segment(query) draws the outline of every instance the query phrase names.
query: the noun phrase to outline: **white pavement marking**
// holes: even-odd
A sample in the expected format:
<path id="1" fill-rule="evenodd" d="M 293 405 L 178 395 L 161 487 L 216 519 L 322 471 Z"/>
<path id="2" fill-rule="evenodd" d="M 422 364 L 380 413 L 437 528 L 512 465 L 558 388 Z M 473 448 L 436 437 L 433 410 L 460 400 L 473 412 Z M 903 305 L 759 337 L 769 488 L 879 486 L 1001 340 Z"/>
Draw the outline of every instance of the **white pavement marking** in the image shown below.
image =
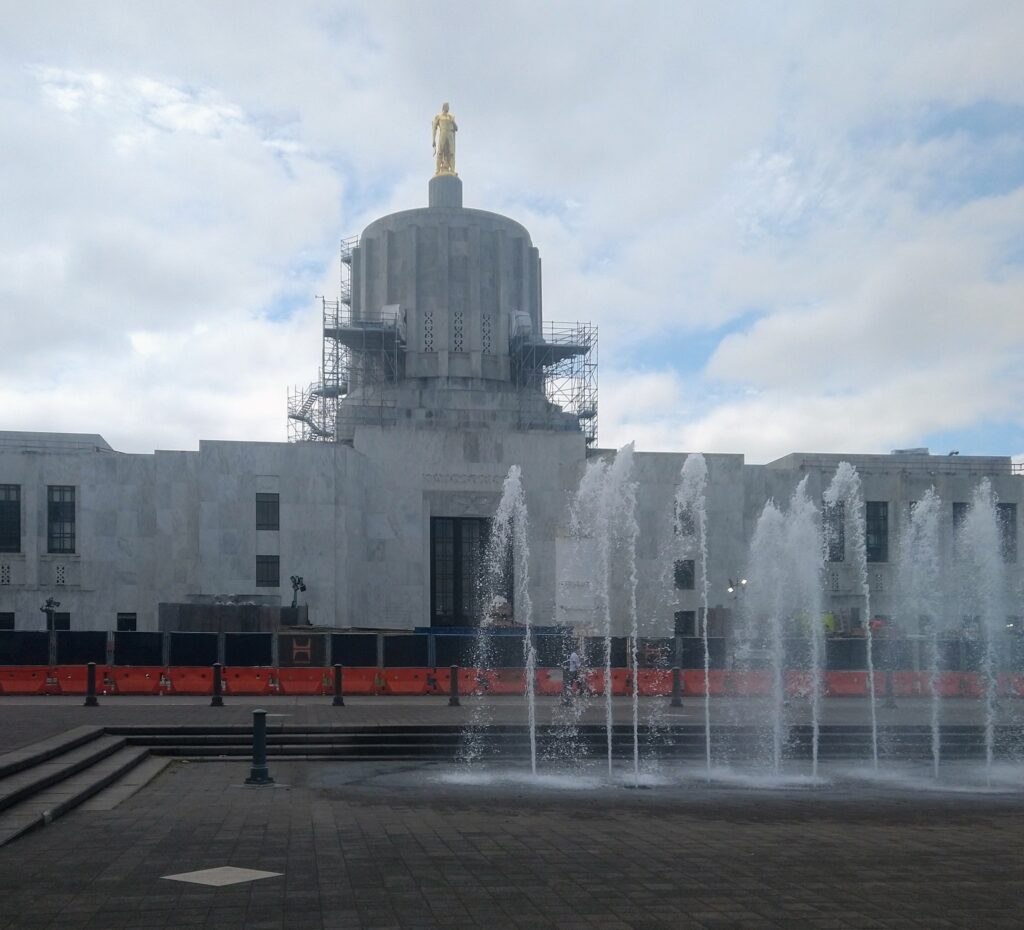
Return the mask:
<path id="1" fill-rule="evenodd" d="M 161 877 L 166 880 L 172 880 L 218 887 L 259 880 L 279 876 L 283 873 L 265 871 L 229 866 L 214 868 Z"/>

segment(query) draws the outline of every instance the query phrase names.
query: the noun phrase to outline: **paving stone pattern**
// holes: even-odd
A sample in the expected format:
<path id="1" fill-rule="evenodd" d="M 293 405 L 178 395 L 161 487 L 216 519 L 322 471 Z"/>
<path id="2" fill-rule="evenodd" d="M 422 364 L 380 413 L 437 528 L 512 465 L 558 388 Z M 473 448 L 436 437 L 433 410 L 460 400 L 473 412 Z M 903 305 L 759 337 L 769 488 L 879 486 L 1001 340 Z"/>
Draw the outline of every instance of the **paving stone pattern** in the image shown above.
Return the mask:
<path id="1" fill-rule="evenodd" d="M 225 930 L 494 928 L 742 930 L 857 928 L 1021 928 L 1024 904 L 1024 804 L 1018 797 L 888 794 L 884 791 L 740 792 L 699 786 L 635 792 L 609 788 L 586 793 L 457 786 L 439 781 L 440 765 L 278 762 L 271 773 L 288 788 L 243 789 L 247 767 L 238 762 L 174 763 L 149 785 L 111 811 L 75 813 L 0 850 L 0 928 L 215 928 Z M 218 889 L 167 881 L 161 877 L 221 865 L 284 873 L 281 877 Z"/>

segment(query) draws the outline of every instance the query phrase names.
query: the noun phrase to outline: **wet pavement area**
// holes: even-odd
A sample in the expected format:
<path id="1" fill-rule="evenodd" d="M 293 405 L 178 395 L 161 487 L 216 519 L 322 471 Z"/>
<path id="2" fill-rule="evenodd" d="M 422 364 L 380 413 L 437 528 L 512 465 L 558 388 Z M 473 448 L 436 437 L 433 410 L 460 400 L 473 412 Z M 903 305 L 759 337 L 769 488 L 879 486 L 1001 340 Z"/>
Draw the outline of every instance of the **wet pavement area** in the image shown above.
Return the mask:
<path id="1" fill-rule="evenodd" d="M 537 781 L 525 766 L 471 769 L 439 763 L 272 762 L 273 788 L 243 788 L 248 767 L 241 762 L 173 763 L 143 789 L 110 809 L 79 810 L 0 849 L 0 927 L 7 928 L 302 928 L 554 928 L 562 930 L 641 928 L 952 928 L 1020 928 L 1024 903 L 1024 779 L 1015 767 L 998 768 L 998 785 L 989 790 L 977 765 L 950 764 L 941 790 L 919 790 L 928 767 L 907 766 L 874 775 L 863 767 L 824 766 L 815 783 L 801 766 L 778 779 L 751 772 L 716 771 L 710 784 L 701 765 L 667 767 L 642 779 L 647 790 L 627 790 L 632 773 L 620 762 L 612 785 L 600 766 L 569 774 L 544 765 Z M 195 885 L 180 876 L 203 869 L 228 870 L 255 870 L 256 876 L 233 884 Z"/>
<path id="2" fill-rule="evenodd" d="M 355 928 L 552 928 L 556 930 L 838 928 L 1015 928 L 1024 926 L 1024 765 L 949 762 L 936 780 L 927 761 L 884 765 L 823 763 L 814 779 L 806 762 L 785 763 L 780 773 L 716 766 L 709 774 L 701 762 L 665 763 L 636 777 L 628 760 L 616 759 L 611 780 L 601 758 L 569 771 L 544 758 L 535 777 L 527 764 L 466 767 L 445 763 L 270 760 L 275 788 L 244 788 L 249 764 L 239 761 L 171 762 L 138 790 L 110 788 L 94 801 L 0 849 L 0 928 L 205 928 L 260 930 Z M 482 710 L 475 698 L 451 709 L 444 698 L 346 698 L 345 708 L 331 707 L 330 698 L 230 698 L 223 708 L 209 708 L 209 698 L 101 698 L 100 708 L 84 708 L 80 698 L 0 698 L 0 749 L 5 751 L 84 724 L 246 724 L 254 707 L 265 707 L 283 723 L 421 726 L 464 725 Z M 641 721 L 660 714 L 665 723 L 703 724 L 703 702 L 688 697 L 677 710 L 664 699 L 641 700 Z M 712 702 L 713 723 L 757 721 L 763 712 L 754 701 L 721 699 Z M 863 699 L 825 701 L 825 723 L 864 725 L 870 708 Z M 880 714 L 880 723 L 927 724 L 931 702 L 909 699 Z M 489 699 L 484 707 L 493 723 L 525 723 L 522 699 Z M 951 699 L 942 707 L 944 723 L 981 723 L 982 702 Z M 555 700 L 541 700 L 538 722 L 564 723 L 567 711 Z M 1000 722 L 1020 722 L 1022 702 L 1003 702 Z M 583 713 L 584 722 L 602 723 L 605 708 L 598 701 Z M 616 723 L 632 719 L 629 699 L 615 700 Z M 795 701 L 786 711 L 790 722 L 805 722 L 806 707 Z"/>

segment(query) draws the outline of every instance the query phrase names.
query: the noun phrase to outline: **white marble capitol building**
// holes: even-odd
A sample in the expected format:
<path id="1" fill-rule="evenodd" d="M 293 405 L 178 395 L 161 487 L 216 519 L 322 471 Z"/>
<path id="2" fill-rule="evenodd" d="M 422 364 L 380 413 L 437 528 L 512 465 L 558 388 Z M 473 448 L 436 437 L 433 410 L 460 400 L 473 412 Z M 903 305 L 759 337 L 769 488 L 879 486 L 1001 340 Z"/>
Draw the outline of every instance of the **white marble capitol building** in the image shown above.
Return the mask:
<path id="1" fill-rule="evenodd" d="M 462 206 L 462 186 L 452 164 L 430 181 L 428 206 L 383 216 L 342 246 L 340 299 L 324 302 L 323 368 L 310 388 L 290 398 L 288 443 L 201 440 L 198 452 L 119 453 L 97 435 L 0 432 L 0 629 L 45 629 L 44 600 L 58 599 L 57 625 L 74 630 L 158 630 L 168 605 L 254 603 L 273 608 L 292 604 L 291 576 L 302 576 L 309 623 L 323 627 L 403 630 L 476 625 L 479 612 L 474 583 L 483 543 L 509 466 L 521 465 L 530 519 L 530 580 L 535 624 L 590 623 L 593 606 L 577 594 L 575 544 L 568 531 L 567 505 L 589 458 L 615 454 L 597 447 L 596 329 L 584 323 L 558 324 L 544 319 L 540 256 L 525 227 L 507 217 Z M 1009 593 L 1021 591 L 1016 549 L 1024 478 L 1005 457 L 934 456 L 915 450 L 893 455 L 792 454 L 763 466 L 746 464 L 742 455 L 707 453 L 710 605 L 726 620 L 733 605 L 725 580 L 743 575 L 753 526 L 767 498 L 786 501 L 804 476 L 819 501 L 840 460 L 852 462 L 864 483 L 873 613 L 887 614 L 897 536 L 910 504 L 933 485 L 947 506 L 968 501 L 980 478 L 989 477 L 1000 504 Z M 666 570 L 665 528 L 685 454 L 636 452 L 639 615 L 649 635 L 691 634 L 698 603 L 692 572 Z M 848 628 L 862 623 L 860 587 L 845 561 L 826 562 L 826 607 Z M 619 634 L 628 620 L 616 617 Z"/>

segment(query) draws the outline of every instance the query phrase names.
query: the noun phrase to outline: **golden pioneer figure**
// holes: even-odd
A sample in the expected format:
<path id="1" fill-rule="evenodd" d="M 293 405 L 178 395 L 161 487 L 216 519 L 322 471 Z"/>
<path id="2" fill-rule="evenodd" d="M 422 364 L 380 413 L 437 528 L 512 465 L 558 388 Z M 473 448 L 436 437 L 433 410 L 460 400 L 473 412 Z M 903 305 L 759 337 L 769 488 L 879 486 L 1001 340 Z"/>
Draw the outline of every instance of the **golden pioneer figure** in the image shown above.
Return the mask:
<path id="1" fill-rule="evenodd" d="M 442 107 L 442 112 L 434 117 L 432 124 L 432 141 L 436 162 L 435 175 L 455 175 L 455 138 L 458 128 L 454 118 L 449 112 L 449 105 L 446 101 Z"/>

